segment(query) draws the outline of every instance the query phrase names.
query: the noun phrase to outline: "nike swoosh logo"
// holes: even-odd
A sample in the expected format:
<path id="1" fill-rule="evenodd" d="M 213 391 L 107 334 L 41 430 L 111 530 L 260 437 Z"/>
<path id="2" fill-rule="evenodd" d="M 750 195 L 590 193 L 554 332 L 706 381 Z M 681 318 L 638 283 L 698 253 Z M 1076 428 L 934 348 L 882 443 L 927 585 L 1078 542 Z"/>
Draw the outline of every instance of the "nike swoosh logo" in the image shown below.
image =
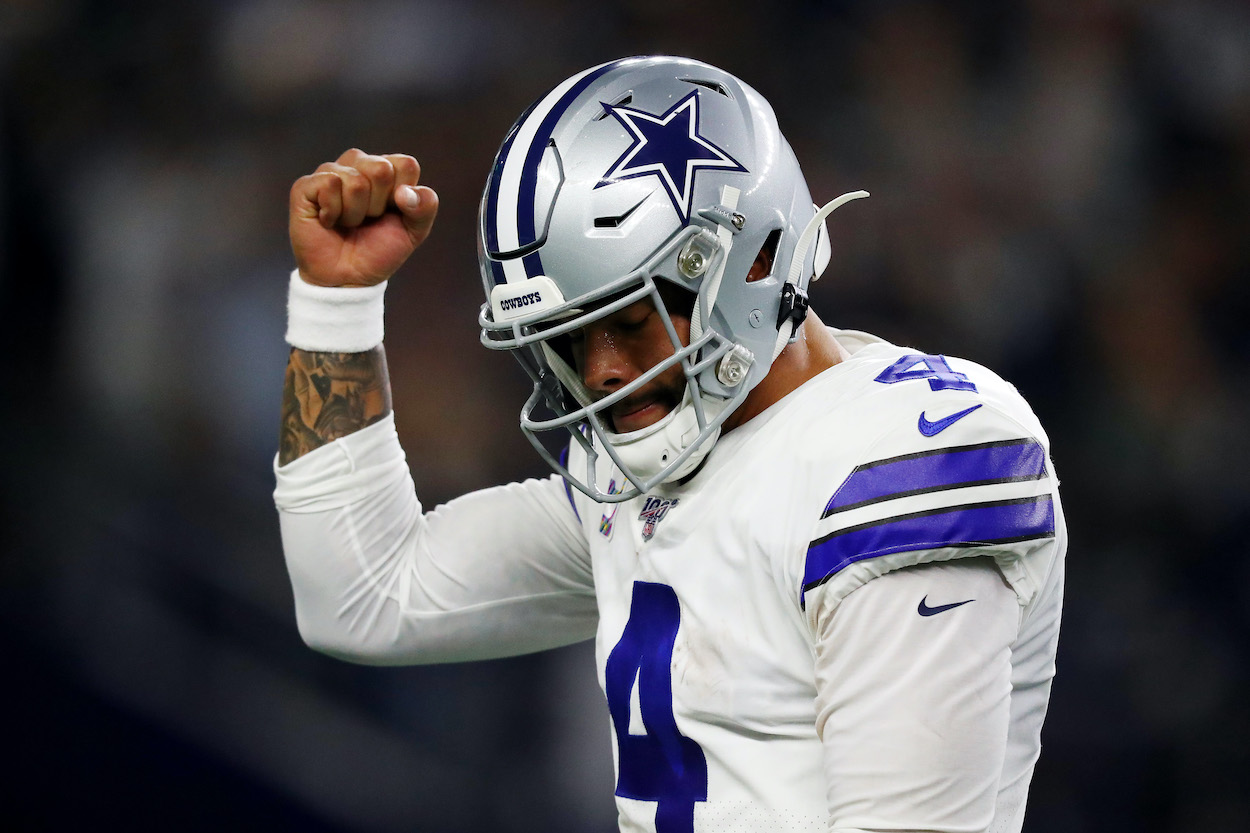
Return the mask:
<path id="1" fill-rule="evenodd" d="M 932 607 L 927 606 L 927 594 L 919 604 L 917 610 L 920 616 L 926 617 L 935 615 L 946 611 L 969 603 L 976 600 L 973 599 Z"/>
<path id="2" fill-rule="evenodd" d="M 967 415 L 980 408 L 982 404 L 978 404 L 941 419 L 932 422 L 926 419 L 923 410 L 918 421 L 918 428 L 921 434 L 931 437 L 936 435 Z"/>
<path id="3" fill-rule="evenodd" d="M 646 201 L 645 197 L 623 213 L 619 215 L 608 217 L 609 216 L 595 218 L 593 224 L 595 228 L 618 228 Z"/>

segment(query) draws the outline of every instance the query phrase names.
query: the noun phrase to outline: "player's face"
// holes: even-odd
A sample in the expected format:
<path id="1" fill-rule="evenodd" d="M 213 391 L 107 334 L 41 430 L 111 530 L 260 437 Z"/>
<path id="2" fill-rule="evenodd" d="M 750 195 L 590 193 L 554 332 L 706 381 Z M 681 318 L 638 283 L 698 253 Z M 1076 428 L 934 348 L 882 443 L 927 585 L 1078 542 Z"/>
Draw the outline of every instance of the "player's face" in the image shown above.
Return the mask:
<path id="1" fill-rule="evenodd" d="M 676 352 L 660 313 L 650 299 L 644 299 L 591 323 L 571 335 L 570 344 L 576 369 L 588 390 L 597 398 L 602 398 L 622 388 Z M 680 404 L 685 390 L 685 378 L 680 364 L 675 364 L 638 390 L 611 407 L 608 412 L 612 430 L 617 433 L 637 431 L 656 422 Z M 690 322 L 688 317 L 672 314 L 673 325 L 683 345 L 689 343 Z"/>

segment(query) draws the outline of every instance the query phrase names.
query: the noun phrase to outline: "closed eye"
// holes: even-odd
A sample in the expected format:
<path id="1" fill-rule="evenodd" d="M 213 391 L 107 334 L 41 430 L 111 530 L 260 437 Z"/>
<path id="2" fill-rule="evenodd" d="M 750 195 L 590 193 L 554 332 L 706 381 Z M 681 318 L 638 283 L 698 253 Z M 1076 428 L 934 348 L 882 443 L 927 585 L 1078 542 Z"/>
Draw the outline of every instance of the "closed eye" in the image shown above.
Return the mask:
<path id="1" fill-rule="evenodd" d="M 621 318 L 613 322 L 614 326 L 621 331 L 626 333 L 633 332 L 640 330 L 645 326 L 652 315 L 656 312 L 653 306 L 639 314 L 629 315 L 622 314 Z M 629 312 L 628 308 L 625 312 Z"/>

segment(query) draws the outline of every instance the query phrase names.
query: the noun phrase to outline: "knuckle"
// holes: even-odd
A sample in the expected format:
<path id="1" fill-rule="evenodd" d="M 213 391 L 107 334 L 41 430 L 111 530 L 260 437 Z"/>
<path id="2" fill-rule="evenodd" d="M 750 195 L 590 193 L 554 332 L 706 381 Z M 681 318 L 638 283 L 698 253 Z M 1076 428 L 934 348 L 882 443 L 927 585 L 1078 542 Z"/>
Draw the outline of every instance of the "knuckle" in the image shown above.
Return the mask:
<path id="1" fill-rule="evenodd" d="M 367 156 L 357 161 L 357 168 L 364 174 L 372 179 L 386 179 L 394 176 L 394 168 L 390 160 L 380 156 Z"/>
<path id="2" fill-rule="evenodd" d="M 317 172 L 300 177 L 292 184 L 289 195 L 292 204 L 304 199 L 311 199 L 315 200 L 324 195 L 331 195 L 337 192 L 339 187 L 339 179 L 333 172 L 317 170 Z"/>
<path id="3" fill-rule="evenodd" d="M 341 183 L 345 194 L 355 195 L 368 192 L 370 188 L 369 182 L 366 176 L 359 170 L 355 168 L 346 168 L 339 172 L 337 177 Z"/>
<path id="4" fill-rule="evenodd" d="M 316 189 L 320 193 L 326 193 L 330 194 L 341 193 L 342 189 L 342 179 L 335 171 L 325 171 L 317 174 L 313 177 Z"/>
<path id="5" fill-rule="evenodd" d="M 393 154 L 388 157 L 397 175 L 414 177 L 419 175 L 420 171 L 420 166 L 418 162 L 414 157 L 404 154 Z"/>

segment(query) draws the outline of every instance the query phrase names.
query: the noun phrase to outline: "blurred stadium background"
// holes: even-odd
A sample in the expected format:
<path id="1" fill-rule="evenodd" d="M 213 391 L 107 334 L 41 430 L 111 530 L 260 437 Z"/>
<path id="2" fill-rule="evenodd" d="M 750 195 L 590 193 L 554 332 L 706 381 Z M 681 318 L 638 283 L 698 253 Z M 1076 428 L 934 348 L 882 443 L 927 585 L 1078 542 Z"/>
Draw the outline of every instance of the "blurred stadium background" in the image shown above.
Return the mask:
<path id="1" fill-rule="evenodd" d="M 470 488 L 545 471 L 514 426 L 526 387 L 512 361 L 477 346 L 474 223 L 478 193 L 501 136 L 530 100 L 575 70 L 623 55 L 668 51 L 708 60 L 740 75 L 772 100 L 820 202 L 861 186 L 874 194 L 833 218 L 834 262 L 814 294 L 825 320 L 992 365 L 1024 390 L 1050 431 L 1073 533 L 1060 667 L 1025 831 L 1243 832 L 1250 823 L 1250 563 L 1244 530 L 1250 528 L 1250 280 L 1250 6 L 1242 0 L 1017 0 L 938 2 L 679 0 L 216 0 L 0 0 L 0 333 L 9 365 L 0 394 L 0 651 L 5 709 L 0 736 L 10 775 L 0 778 L 0 826 L 9 831 L 59 831 L 112 823 L 125 829 L 311 831 L 613 831 L 607 719 L 586 646 L 515 660 L 443 668 L 359 669 L 312 654 L 298 641 L 270 495 L 284 357 L 285 205 L 289 182 L 350 146 L 416 154 L 444 206 L 435 235 L 390 289 L 387 322 L 399 428 L 428 506 Z"/>

